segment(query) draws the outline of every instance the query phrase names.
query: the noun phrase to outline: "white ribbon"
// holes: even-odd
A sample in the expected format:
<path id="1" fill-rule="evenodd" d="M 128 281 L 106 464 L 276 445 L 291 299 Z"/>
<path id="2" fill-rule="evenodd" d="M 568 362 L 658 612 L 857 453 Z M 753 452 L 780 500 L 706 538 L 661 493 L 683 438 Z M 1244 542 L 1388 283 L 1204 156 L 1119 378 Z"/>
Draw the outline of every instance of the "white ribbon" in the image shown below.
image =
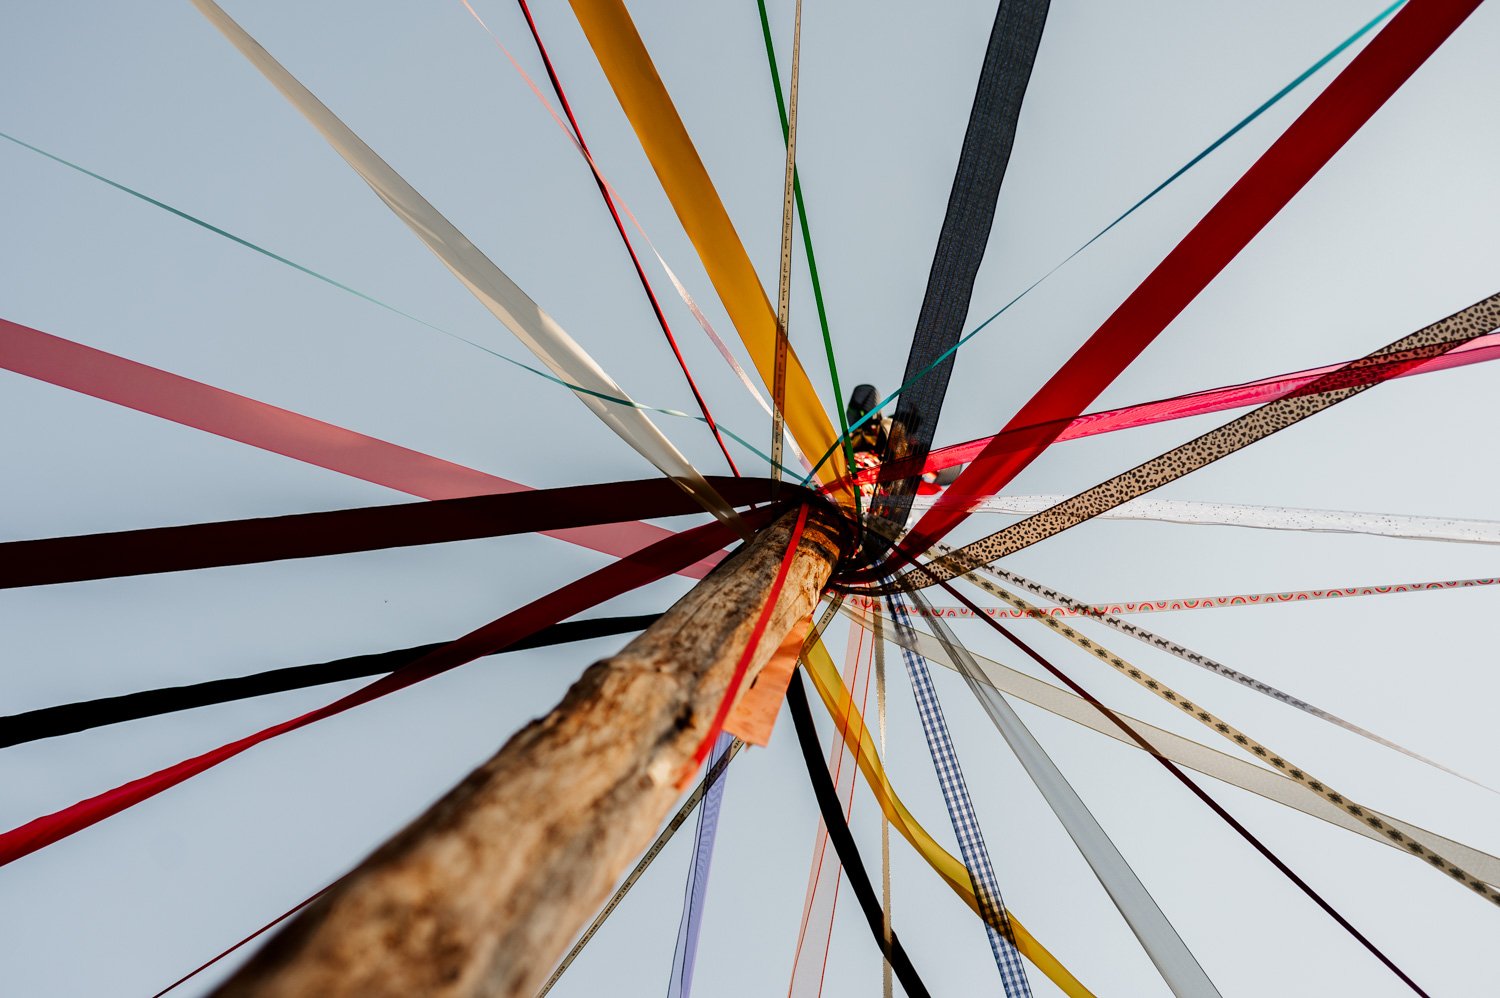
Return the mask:
<path id="1" fill-rule="evenodd" d="M 1178 500 L 1141 498 L 1132 500 L 1098 515 L 1102 518 L 1312 532 L 1352 533 L 1399 538 L 1500 545 L 1500 521 L 1368 512 L 1360 512 Z M 1045 510 L 1070 497 L 1061 495 L 1003 495 L 980 500 L 969 507 L 969 511 L 1026 516 Z M 932 508 L 936 498 L 922 497 L 912 500 L 915 512 Z"/>
<path id="2" fill-rule="evenodd" d="M 416 234 L 465 287 L 537 357 L 559 377 L 580 387 L 628 400 L 629 396 L 568 333 L 418 192 L 396 172 L 212 0 L 193 0 L 195 7 L 292 103 L 389 208 Z M 615 433 L 722 521 L 738 526 L 739 517 L 640 409 L 612 406 L 591 395 L 575 392 L 578 398 Z"/>

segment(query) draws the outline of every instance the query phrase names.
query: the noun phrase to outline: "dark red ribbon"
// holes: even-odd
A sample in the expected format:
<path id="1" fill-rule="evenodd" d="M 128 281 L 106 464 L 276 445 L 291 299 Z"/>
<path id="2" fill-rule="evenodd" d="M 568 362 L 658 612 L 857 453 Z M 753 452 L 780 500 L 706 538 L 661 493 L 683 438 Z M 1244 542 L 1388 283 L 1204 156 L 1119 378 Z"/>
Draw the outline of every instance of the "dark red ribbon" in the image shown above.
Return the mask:
<path id="1" fill-rule="evenodd" d="M 602 525 L 702 512 L 700 505 L 666 478 L 438 500 L 344 510 L 14 542 L 0 544 L 0 589 L 248 564 L 536 532 L 589 529 L 596 540 L 604 536 Z M 716 477 L 709 481 L 735 507 L 769 500 L 771 480 Z M 812 497 L 812 492 L 788 486 L 788 498 Z"/>

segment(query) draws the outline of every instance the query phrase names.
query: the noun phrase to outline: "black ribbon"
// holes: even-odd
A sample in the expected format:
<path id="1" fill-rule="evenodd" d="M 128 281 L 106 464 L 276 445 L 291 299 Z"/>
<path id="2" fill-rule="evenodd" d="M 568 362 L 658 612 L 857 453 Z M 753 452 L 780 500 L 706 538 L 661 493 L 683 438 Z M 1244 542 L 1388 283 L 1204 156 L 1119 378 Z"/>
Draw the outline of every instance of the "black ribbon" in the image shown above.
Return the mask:
<path id="1" fill-rule="evenodd" d="M 880 455 L 883 461 L 900 461 L 903 467 L 920 469 L 929 453 L 955 361 L 954 352 L 926 371 L 939 357 L 956 346 L 969 310 L 976 276 L 990 237 L 999 192 L 1015 139 L 1019 115 L 1047 17 L 1050 0 L 1001 0 L 996 14 L 902 382 L 907 387 L 901 391 L 889 438 Z M 909 506 L 899 501 L 888 505 L 877 501 L 874 513 L 890 522 L 898 534 L 907 522 Z M 889 478 L 880 476 L 886 490 L 898 499 L 910 498 L 916 487 L 916 477 Z M 861 561 L 870 565 L 886 553 L 889 542 L 877 533 L 869 534 Z"/>
<path id="2" fill-rule="evenodd" d="M 0 748 L 141 718 L 392 672 L 447 644 L 442 642 L 314 664 L 280 668 L 252 675 L 133 693 L 44 708 L 0 718 Z M 606 617 L 555 624 L 504 649 L 509 652 L 643 630 L 660 617 L 660 613 L 632 616 Z"/>
<path id="3" fill-rule="evenodd" d="M 892 930 L 889 943 L 885 940 L 883 911 L 843 815 L 834 785 L 823 760 L 821 746 L 814 726 L 802 678 L 799 672 L 794 674 L 787 691 L 787 700 L 804 760 L 828 835 L 877 943 L 909 998 L 930 998 L 930 994 Z"/>

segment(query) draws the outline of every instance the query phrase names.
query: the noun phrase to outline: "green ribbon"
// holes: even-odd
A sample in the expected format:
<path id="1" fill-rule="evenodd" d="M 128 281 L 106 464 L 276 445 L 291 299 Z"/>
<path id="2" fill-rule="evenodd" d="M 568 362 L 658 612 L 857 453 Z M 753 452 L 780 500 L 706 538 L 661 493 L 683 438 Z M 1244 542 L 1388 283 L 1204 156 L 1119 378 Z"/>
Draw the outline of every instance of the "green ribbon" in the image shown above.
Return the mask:
<path id="1" fill-rule="evenodd" d="M 809 274 L 835 397 L 835 408 L 841 429 L 840 439 L 818 463 L 819 468 L 841 443 L 845 452 L 847 465 L 852 472 L 854 465 L 852 446 L 850 442 L 851 428 L 847 420 L 846 407 L 842 390 L 807 218 L 798 169 L 793 165 L 793 188 L 800 230 L 807 258 Z M 784 141 L 789 141 L 789 123 L 765 1 L 757 0 L 763 35 Z M 813 477 L 811 472 L 803 481 L 804 486 Z M 855 505 L 859 504 L 858 490 Z"/>

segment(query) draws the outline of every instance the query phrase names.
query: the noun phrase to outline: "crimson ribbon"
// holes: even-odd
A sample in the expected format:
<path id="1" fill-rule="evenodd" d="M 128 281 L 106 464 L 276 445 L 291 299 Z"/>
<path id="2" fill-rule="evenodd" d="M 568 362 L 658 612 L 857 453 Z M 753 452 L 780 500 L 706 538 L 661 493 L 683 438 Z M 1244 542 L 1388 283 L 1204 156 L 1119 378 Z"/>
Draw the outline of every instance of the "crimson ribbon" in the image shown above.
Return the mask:
<path id="1" fill-rule="evenodd" d="M 359 479 L 429 500 L 528 491 L 528 486 L 447 461 L 227 391 L 0 318 L 0 367 L 23 375 Z M 620 523 L 609 528 L 591 527 L 546 531 L 550 536 L 619 558 L 663 539 L 669 532 L 645 523 Z M 701 579 L 712 569 L 715 560 L 706 560 L 680 569 L 679 574 Z"/>
<path id="2" fill-rule="evenodd" d="M 484 655 L 493 654 L 549 626 L 621 594 L 660 579 L 698 561 L 734 539 L 733 530 L 717 520 L 665 538 L 495 620 L 431 652 L 410 665 L 332 703 L 257 732 L 22 825 L 0 835 L 0 865 L 8 864 L 145 800 L 270 739 L 340 713 L 442 673 Z M 782 504 L 761 507 L 743 516 L 746 526 L 759 529 L 787 507 Z"/>
<path id="3" fill-rule="evenodd" d="M 1275 142 L 1099 328 L 1001 430 L 1016 431 L 1016 438 L 992 442 L 913 528 L 907 540 L 910 550 L 926 551 L 966 516 L 969 499 L 995 494 L 1026 467 L 1120 374 L 1321 168 L 1479 5 L 1480 0 L 1415 0 L 1404 7 Z M 883 574 L 877 566 L 855 576 L 867 581 Z"/>
<path id="4" fill-rule="evenodd" d="M 258 563 L 534 532 L 557 533 L 624 521 L 699 513 L 702 507 L 669 479 L 653 479 L 485 495 L 325 512 L 0 543 L 0 589 Z M 709 479 L 730 504 L 738 506 L 769 500 L 771 480 L 716 477 Z M 788 498 L 811 497 L 811 491 L 793 489 Z"/>
<path id="5" fill-rule="evenodd" d="M 1345 384 L 1373 384 L 1391 377 L 1406 377 L 1500 359 L 1500 331 L 1477 338 L 1453 350 L 1392 375 L 1381 364 L 1353 370 L 1354 360 L 1186 394 L 1057 421 L 1061 428 L 1055 442 L 1059 442 L 1195 416 L 1260 405 L 1288 397 L 1330 373 L 1348 369 L 1355 379 Z M 1010 449 L 1021 445 L 1019 436 L 1033 427 L 1017 430 L 934 449 L 919 472 L 932 473 L 972 461 L 993 442 Z M 877 480 L 879 469 L 869 467 L 845 480 L 859 485 Z M 892 473 L 903 477 L 918 474 L 918 468 L 899 462 Z"/>

